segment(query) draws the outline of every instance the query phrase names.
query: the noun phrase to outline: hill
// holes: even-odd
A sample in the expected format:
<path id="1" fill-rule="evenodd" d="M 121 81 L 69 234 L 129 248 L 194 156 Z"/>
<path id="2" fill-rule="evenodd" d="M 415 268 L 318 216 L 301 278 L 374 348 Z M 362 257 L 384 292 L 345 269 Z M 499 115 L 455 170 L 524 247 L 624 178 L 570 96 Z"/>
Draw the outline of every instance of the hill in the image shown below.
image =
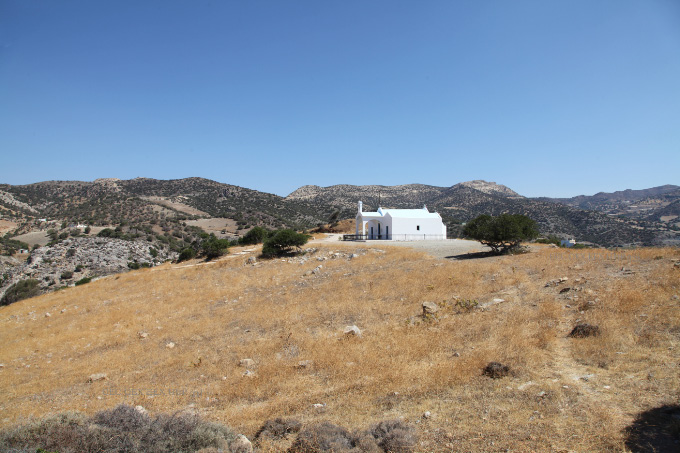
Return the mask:
<path id="1" fill-rule="evenodd" d="M 674 417 L 679 414 L 677 361 L 679 272 L 677 250 L 652 248 L 619 252 L 541 248 L 522 256 L 442 261 L 406 248 L 324 245 L 293 259 L 250 262 L 247 255 L 231 255 L 213 263 L 199 266 L 166 264 L 103 279 L 0 308 L 3 347 L 0 356 L 3 427 L 50 413 L 76 410 L 91 414 L 123 403 L 142 406 L 153 413 L 186 410 L 232 427 L 252 439 L 266 420 L 282 417 L 310 426 L 325 420 L 352 430 L 399 417 L 418 430 L 420 441 L 415 451 L 621 451 L 649 441 L 659 452 L 679 439 Z M 285 451 L 295 437 L 295 433 L 256 442 L 261 451 Z M 568 336 L 581 323 L 597 326 L 599 335 L 582 338 Z M 489 361 L 501 363 L 496 379 L 483 374 Z M 362 335 L 345 335 L 344 330 L 355 324 Z M 423 317 L 424 302 L 431 312 Z"/>
<path id="2" fill-rule="evenodd" d="M 304 203 L 288 201 L 278 196 L 202 178 L 190 178 L 175 180 L 159 180 L 144 178 L 121 180 L 111 178 L 96 180 L 92 182 L 68 181 L 52 181 L 18 186 L 0 185 L 0 206 L 6 213 L 13 212 L 28 220 L 43 218 L 94 225 L 114 225 L 123 222 L 142 224 L 166 218 L 192 219 L 202 217 L 220 217 L 235 220 L 239 226 L 296 227 L 313 225 L 322 220 L 316 211 Z"/>

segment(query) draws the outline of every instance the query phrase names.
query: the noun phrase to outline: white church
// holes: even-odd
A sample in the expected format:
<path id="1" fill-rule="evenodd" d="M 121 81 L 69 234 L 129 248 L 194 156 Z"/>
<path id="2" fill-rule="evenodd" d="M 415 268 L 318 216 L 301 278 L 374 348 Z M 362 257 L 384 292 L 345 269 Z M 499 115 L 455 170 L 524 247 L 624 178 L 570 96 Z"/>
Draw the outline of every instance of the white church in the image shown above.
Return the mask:
<path id="1" fill-rule="evenodd" d="M 378 208 L 377 212 L 363 212 L 363 203 L 359 200 L 356 221 L 356 236 L 368 240 L 398 240 L 402 241 L 425 240 L 446 240 L 446 228 L 440 215 L 436 212 L 429 212 L 426 206 L 421 209 L 388 209 Z"/>

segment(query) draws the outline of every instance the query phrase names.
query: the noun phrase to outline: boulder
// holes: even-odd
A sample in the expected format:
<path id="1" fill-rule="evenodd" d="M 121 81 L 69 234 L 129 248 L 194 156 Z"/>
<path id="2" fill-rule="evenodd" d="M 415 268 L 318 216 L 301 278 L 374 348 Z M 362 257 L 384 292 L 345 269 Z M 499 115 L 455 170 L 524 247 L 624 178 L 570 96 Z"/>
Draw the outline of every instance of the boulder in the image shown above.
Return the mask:
<path id="1" fill-rule="evenodd" d="M 433 315 L 437 313 L 439 310 L 439 308 L 437 304 L 433 302 L 423 302 L 422 305 L 423 316 Z"/>

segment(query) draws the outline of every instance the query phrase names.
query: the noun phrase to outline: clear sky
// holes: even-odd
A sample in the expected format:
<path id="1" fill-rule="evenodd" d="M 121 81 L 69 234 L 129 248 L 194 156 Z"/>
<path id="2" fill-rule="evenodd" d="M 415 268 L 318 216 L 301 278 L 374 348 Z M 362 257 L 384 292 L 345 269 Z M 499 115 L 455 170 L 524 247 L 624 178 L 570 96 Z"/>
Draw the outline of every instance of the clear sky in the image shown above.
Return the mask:
<path id="1" fill-rule="evenodd" d="M 461 0 L 272 0 L 268 1 L 0 0 L 0 183 L 22 184 L 47 180 L 148 177 L 166 179 L 196 176 L 284 195 L 303 185 L 424 183 L 443 187 L 476 178 L 502 183 L 527 196 L 565 196 L 680 183 L 680 0 L 465 1 Z"/>

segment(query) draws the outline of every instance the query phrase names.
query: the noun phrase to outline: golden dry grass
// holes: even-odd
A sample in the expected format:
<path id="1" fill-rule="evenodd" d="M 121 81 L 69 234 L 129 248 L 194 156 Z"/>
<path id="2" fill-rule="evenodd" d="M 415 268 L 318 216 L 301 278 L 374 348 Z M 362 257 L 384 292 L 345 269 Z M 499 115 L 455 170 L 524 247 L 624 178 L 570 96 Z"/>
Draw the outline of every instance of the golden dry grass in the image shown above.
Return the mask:
<path id="1" fill-rule="evenodd" d="M 521 256 L 455 261 L 438 260 L 413 250 L 364 248 L 366 253 L 356 259 L 315 259 L 332 251 L 355 251 L 355 245 L 324 245 L 303 264 L 272 259 L 251 267 L 244 265 L 246 256 L 231 256 L 212 264 L 189 267 L 169 265 L 119 275 L 1 308 L 0 411 L 3 426 L 50 412 L 77 410 L 90 413 L 125 402 L 165 413 L 190 407 L 251 437 L 267 418 L 294 417 L 306 423 L 327 420 L 355 429 L 381 420 L 400 417 L 419 425 L 423 451 L 554 450 L 624 450 L 624 429 L 640 411 L 664 404 L 678 404 L 680 344 L 680 302 L 671 298 L 680 292 L 680 272 L 670 260 L 680 258 L 677 249 L 646 249 L 616 253 L 596 250 L 558 250 L 546 248 Z M 574 340 L 566 336 L 577 321 L 600 325 L 601 336 Z M 491 360 L 511 366 L 511 377 L 495 380 L 482 376 L 482 368 Z M 435 321 L 419 317 L 423 301 L 435 301 L 442 307 Z M 506 301 L 480 309 L 464 310 L 455 301 L 475 300 L 483 304 L 498 298 Z M 341 330 L 354 323 L 364 331 L 362 338 L 345 338 Z M 244 376 L 239 359 L 254 359 L 253 377 Z M 570 280 L 556 287 L 545 287 L 546 281 L 565 276 Z M 109 379 L 88 384 L 88 375 L 105 372 Z M 322 263 L 319 274 L 304 275 Z M 299 369 L 298 363 L 307 359 L 312 365 Z M 433 413 L 430 419 L 422 419 L 424 410 Z"/>

